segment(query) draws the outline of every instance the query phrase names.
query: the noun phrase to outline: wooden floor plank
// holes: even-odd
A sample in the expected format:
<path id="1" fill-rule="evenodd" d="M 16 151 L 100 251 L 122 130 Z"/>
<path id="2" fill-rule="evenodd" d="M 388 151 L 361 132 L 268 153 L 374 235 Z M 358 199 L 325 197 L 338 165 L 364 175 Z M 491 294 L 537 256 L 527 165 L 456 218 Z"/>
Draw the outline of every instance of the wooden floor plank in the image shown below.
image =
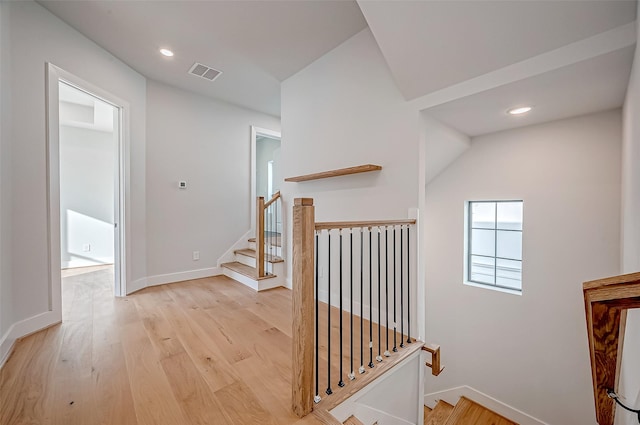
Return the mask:
<path id="1" fill-rule="evenodd" d="M 291 292 L 283 287 L 258 293 L 224 276 L 188 281 L 145 289 L 125 298 L 113 298 L 113 271 L 109 267 L 67 270 L 63 282 L 63 323 L 25 338 L 17 343 L 14 352 L 0 372 L 0 425 L 29 424 L 135 425 L 192 424 L 293 424 L 299 422 L 291 410 L 291 310 Z M 321 317 L 325 318 L 329 309 L 332 316 L 332 386 L 337 389 L 340 354 L 337 327 L 341 313 L 324 305 Z M 320 375 L 324 378 L 327 372 L 327 329 L 320 329 Z M 335 423 L 325 411 L 319 410 L 302 423 Z M 349 371 L 348 334 L 343 339 L 343 374 Z M 377 327 L 372 324 L 375 345 L 374 356 L 378 354 Z M 360 343 L 355 341 L 356 370 L 360 363 L 359 355 Z M 368 337 L 369 323 L 364 321 L 363 326 Z M 367 367 L 367 378 L 376 373 Z"/>

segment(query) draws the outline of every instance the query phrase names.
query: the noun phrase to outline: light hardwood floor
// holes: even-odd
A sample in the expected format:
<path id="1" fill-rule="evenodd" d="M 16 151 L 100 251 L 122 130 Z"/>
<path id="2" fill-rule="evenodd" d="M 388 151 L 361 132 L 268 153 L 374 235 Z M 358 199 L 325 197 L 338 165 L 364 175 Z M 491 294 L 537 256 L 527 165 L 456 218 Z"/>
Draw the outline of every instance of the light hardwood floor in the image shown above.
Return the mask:
<path id="1" fill-rule="evenodd" d="M 223 276 L 149 288 L 125 298 L 113 298 L 111 288 L 112 270 L 99 268 L 63 278 L 63 323 L 25 338 L 19 342 L 0 374 L 0 424 L 83 424 L 154 425 L 173 424 L 291 424 L 299 420 L 291 411 L 291 291 L 281 288 L 259 293 Z M 335 359 L 331 369 L 338 369 L 338 352 L 334 347 L 330 356 Z M 327 355 L 323 351 L 320 364 L 325 364 Z"/>

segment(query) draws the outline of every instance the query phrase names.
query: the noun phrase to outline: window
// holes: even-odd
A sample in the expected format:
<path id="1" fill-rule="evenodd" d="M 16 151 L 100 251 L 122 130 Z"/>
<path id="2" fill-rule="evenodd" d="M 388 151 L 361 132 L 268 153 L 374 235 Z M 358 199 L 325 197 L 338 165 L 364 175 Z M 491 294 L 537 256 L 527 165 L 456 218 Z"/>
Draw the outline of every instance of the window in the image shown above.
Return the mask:
<path id="1" fill-rule="evenodd" d="M 521 291 L 522 287 L 522 241 L 523 219 L 523 201 L 473 201 L 468 203 L 466 271 L 467 281 L 474 283 L 512 290 Z"/>

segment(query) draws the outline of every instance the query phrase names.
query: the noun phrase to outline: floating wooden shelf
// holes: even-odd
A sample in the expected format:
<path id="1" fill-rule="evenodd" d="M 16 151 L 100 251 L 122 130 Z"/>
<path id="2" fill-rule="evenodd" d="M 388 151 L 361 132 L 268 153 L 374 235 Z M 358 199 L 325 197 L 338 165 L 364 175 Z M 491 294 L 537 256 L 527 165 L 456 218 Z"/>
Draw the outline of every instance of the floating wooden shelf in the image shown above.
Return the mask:
<path id="1" fill-rule="evenodd" d="M 334 177 L 367 172 L 374 171 L 378 171 L 382 169 L 382 167 L 378 165 L 368 164 L 363 165 L 339 169 L 304 175 L 286 178 L 285 181 L 290 182 L 300 182 Z"/>

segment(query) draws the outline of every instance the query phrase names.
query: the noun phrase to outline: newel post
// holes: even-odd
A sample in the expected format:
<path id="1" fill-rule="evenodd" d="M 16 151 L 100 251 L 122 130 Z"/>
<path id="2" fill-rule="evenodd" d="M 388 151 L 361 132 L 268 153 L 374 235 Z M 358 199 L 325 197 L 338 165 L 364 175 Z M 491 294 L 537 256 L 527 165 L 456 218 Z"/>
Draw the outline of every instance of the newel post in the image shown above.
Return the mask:
<path id="1" fill-rule="evenodd" d="M 293 288 L 293 356 L 292 405 L 294 413 L 299 417 L 307 416 L 313 409 L 313 378 L 314 322 L 314 244 L 315 222 L 313 198 L 295 198 L 293 212 L 293 260 L 292 264 L 293 276 L 292 284 Z"/>
<path id="2" fill-rule="evenodd" d="M 264 252 L 265 237 L 264 220 L 264 203 L 265 205 L 264 197 L 258 197 L 256 203 L 256 264 L 257 278 L 265 277 Z"/>

